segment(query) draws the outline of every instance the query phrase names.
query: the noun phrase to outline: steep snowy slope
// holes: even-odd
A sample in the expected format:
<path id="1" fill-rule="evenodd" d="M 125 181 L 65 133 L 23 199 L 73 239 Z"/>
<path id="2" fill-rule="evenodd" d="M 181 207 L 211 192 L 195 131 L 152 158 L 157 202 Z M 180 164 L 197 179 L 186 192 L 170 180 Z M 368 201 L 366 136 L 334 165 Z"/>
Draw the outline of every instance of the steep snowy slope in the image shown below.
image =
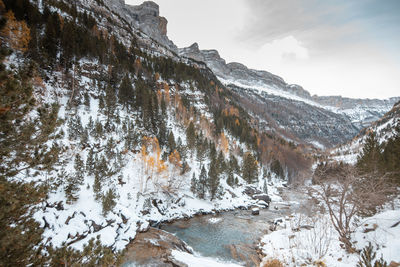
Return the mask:
<path id="1" fill-rule="evenodd" d="M 192 60 L 181 60 L 167 44 L 149 35 L 166 33 L 158 23 L 164 21 L 159 15 L 157 5 L 148 2 L 138 7 L 123 7 L 123 2 L 95 0 L 75 1 L 23 1 L 17 4 L 11 0 L 5 2 L 4 7 L 8 13 L 6 25 L 21 23 L 16 33 L 27 28 L 32 30 L 30 47 L 13 47 L 13 35 L 2 39 L 0 76 L 10 82 L 0 82 L 2 97 L 0 114 L 1 126 L 0 142 L 2 149 L 0 168 L 0 189 L 29 184 L 29 190 L 40 192 L 35 201 L 23 199 L 29 214 L 19 214 L 22 218 L 33 217 L 36 222 L 27 225 L 12 217 L 0 227 L 4 238 L 6 232 L 16 231 L 15 238 L 26 235 L 25 227 L 30 227 L 35 237 L 25 244 L 33 251 L 30 255 L 43 255 L 41 263 L 28 262 L 34 265 L 49 264 L 85 264 L 93 260 L 95 265 L 112 265 L 114 258 L 134 238 L 137 231 L 146 231 L 150 225 L 157 226 L 160 222 L 205 213 L 250 206 L 265 207 L 271 199 L 279 200 L 276 187 L 308 170 L 311 160 L 305 149 L 289 143 L 279 137 L 258 132 L 257 118 L 237 104 L 231 91 L 224 87 L 209 69 Z M 21 192 L 8 190 L 12 198 L 2 199 L 11 210 L 9 214 L 14 213 L 14 203 L 20 203 Z M 93 252 L 94 244 L 101 245 L 105 252 Z M 12 94 L 16 89 L 21 90 L 22 100 Z M 54 113 L 47 115 L 48 107 L 54 107 Z M 12 117 L 13 112 L 22 113 L 17 119 Z M 92 254 L 83 257 L 80 253 Z M 37 130 L 43 126 L 43 133 Z"/>
<path id="2" fill-rule="evenodd" d="M 376 136 L 379 143 L 381 144 L 385 142 L 395 134 L 396 134 L 396 128 L 398 129 L 400 126 L 400 102 L 397 102 L 390 111 L 386 113 L 383 117 L 378 120 L 373 122 L 370 126 L 365 128 L 356 136 L 352 140 L 345 144 L 339 146 L 331 150 L 330 154 L 333 159 L 350 163 L 355 163 L 360 152 L 360 150 L 363 146 L 367 137 L 370 132 L 374 132 Z"/>
<path id="3" fill-rule="evenodd" d="M 180 49 L 178 53 L 182 56 L 204 62 L 213 71 L 223 84 L 236 90 L 242 92 L 243 98 L 249 90 L 253 93 L 248 97 L 263 99 L 263 95 L 268 95 L 278 101 L 284 101 L 286 99 L 293 103 L 297 103 L 297 106 L 302 106 L 301 110 L 307 110 L 310 115 L 314 114 L 317 116 L 311 117 L 305 114 L 297 118 L 297 122 L 303 125 L 307 125 L 309 121 L 317 121 L 321 119 L 318 126 L 322 132 L 313 132 L 312 130 L 305 134 L 310 128 L 304 127 L 303 129 L 297 130 L 292 127 L 290 134 L 295 136 L 298 142 L 304 142 L 315 145 L 320 144 L 324 147 L 330 147 L 348 141 L 358 133 L 363 127 L 367 126 L 384 115 L 392 107 L 395 102 L 400 100 L 399 97 L 385 100 L 371 99 L 355 99 L 345 98 L 338 96 L 311 96 L 310 93 L 298 85 L 288 84 L 280 77 L 265 71 L 249 69 L 241 63 L 227 63 L 220 56 L 217 50 L 200 50 L 196 42 L 192 46 Z M 281 114 L 279 113 L 274 114 L 269 111 L 265 111 L 264 114 L 257 114 L 265 120 L 269 120 L 271 115 Z M 277 121 L 289 121 L 290 119 L 286 114 L 282 114 Z M 318 117 L 321 112 L 325 114 L 326 118 Z M 266 107 L 272 103 L 264 100 Z M 338 130 L 332 129 L 332 125 L 337 125 Z M 285 128 L 291 125 L 281 125 Z M 283 110 L 286 108 L 282 105 Z"/>

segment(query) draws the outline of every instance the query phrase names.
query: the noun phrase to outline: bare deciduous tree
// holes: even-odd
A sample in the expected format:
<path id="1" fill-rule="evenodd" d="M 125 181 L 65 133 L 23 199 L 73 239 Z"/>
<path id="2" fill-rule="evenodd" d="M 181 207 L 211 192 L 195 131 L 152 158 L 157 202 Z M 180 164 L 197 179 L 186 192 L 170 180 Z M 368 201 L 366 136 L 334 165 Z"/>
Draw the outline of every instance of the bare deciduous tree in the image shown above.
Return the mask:
<path id="1" fill-rule="evenodd" d="M 350 165 L 336 165 L 332 167 L 328 165 L 323 168 L 320 168 L 315 172 L 313 181 L 318 186 L 310 188 L 312 195 L 322 202 L 327 210 L 334 228 L 339 235 L 339 240 L 344 243 L 345 249 L 349 252 L 355 252 L 351 240 L 351 235 L 358 225 L 355 220 L 358 215 L 363 216 L 372 214 L 376 212 L 376 208 L 384 204 L 393 192 L 393 187 L 388 181 L 385 176 L 380 176 L 375 174 L 359 175 L 356 168 Z"/>

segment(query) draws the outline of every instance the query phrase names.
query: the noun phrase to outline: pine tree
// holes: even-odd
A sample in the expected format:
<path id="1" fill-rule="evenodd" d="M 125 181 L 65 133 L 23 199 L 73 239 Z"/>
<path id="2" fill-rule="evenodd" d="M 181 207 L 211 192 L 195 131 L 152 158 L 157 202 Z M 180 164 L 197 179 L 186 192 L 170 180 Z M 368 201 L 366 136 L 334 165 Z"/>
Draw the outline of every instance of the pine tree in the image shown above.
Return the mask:
<path id="1" fill-rule="evenodd" d="M 74 165 L 76 180 L 78 184 L 83 184 L 84 176 L 85 172 L 84 163 L 80 155 L 78 154 L 76 154 L 75 158 Z"/>
<path id="2" fill-rule="evenodd" d="M 94 128 L 94 122 L 92 116 L 89 117 L 89 121 L 88 123 L 86 128 L 91 135 Z"/>
<path id="3" fill-rule="evenodd" d="M 108 160 L 110 160 L 114 158 L 115 156 L 114 145 L 114 141 L 112 137 L 110 137 L 107 142 L 105 149 L 105 155 L 107 156 Z"/>
<path id="4" fill-rule="evenodd" d="M 43 246 L 40 245 L 43 230 L 32 214 L 36 211 L 35 207 L 45 200 L 47 188 L 39 183 L 29 183 L 16 179 L 9 179 L 23 172 L 21 166 L 28 166 L 32 169 L 38 166 L 47 168 L 53 164 L 49 160 L 54 151 L 46 152 L 46 143 L 57 125 L 58 106 L 43 103 L 41 108 L 37 108 L 30 84 L 31 77 L 27 74 L 33 70 L 21 64 L 18 73 L 7 72 L 3 63 L 4 54 L 0 52 L 0 81 L 0 138 L 0 191 L 0 266 L 43 266 L 45 258 L 37 255 L 42 255 Z M 26 119 L 27 114 L 36 109 L 38 117 L 34 120 Z"/>
<path id="5" fill-rule="evenodd" d="M 32 209 L 33 206 L 45 200 L 46 194 L 43 187 L 30 183 L 13 182 L 7 181 L 4 177 L 0 176 L 0 242 L 1 246 L 0 253 L 0 266 L 44 266 L 43 257 L 36 256 L 41 254 L 43 247 L 39 245 L 42 240 L 42 236 L 43 230 L 38 222 L 33 217 L 35 209 Z"/>
<path id="6" fill-rule="evenodd" d="M 76 140 L 80 138 L 82 136 L 83 132 L 83 128 L 80 117 L 76 114 L 72 116 L 71 116 L 68 122 L 68 135 L 70 140 Z"/>
<path id="7" fill-rule="evenodd" d="M 106 111 L 107 121 L 106 125 L 109 125 L 112 120 L 114 117 L 115 110 L 116 106 L 116 100 L 115 91 L 109 83 L 106 87 L 105 105 Z"/>
<path id="8" fill-rule="evenodd" d="M 195 146 L 196 140 L 196 135 L 194 125 L 192 121 L 190 121 L 189 125 L 186 131 L 186 136 L 188 149 L 190 150 L 191 154 L 192 155 L 193 155 L 193 151 Z"/>
<path id="9" fill-rule="evenodd" d="M 208 145 L 206 140 L 204 139 L 203 141 L 202 137 L 199 137 L 197 141 L 197 145 L 196 156 L 199 162 L 201 166 L 204 160 L 205 160 L 207 155 L 207 151 Z"/>
<path id="10" fill-rule="evenodd" d="M 94 179 L 94 183 L 93 186 L 92 186 L 95 197 L 96 200 L 100 200 L 102 195 L 101 193 L 102 191 L 102 180 L 100 174 L 96 172 L 95 175 Z"/>
<path id="11" fill-rule="evenodd" d="M 71 67 L 76 53 L 76 35 L 74 26 L 73 22 L 68 21 L 64 24 L 61 35 L 61 39 L 62 55 L 61 60 L 65 68 L 67 73 Z"/>
<path id="12" fill-rule="evenodd" d="M 382 162 L 379 167 L 382 173 L 386 173 L 392 180 L 398 184 L 400 184 L 400 126 L 395 127 L 395 134 L 389 139 L 384 147 L 384 150 L 382 154 L 381 160 Z"/>
<path id="13" fill-rule="evenodd" d="M 368 246 L 364 247 L 364 248 L 361 253 L 360 258 L 356 266 L 359 267 L 387 267 L 388 265 L 386 261 L 381 257 L 380 259 L 376 260 L 375 261 L 376 256 L 376 252 L 374 248 L 370 242 L 369 242 Z"/>
<path id="14" fill-rule="evenodd" d="M 201 168 L 201 171 L 198 182 L 198 196 L 199 198 L 204 199 L 205 197 L 207 186 L 207 174 L 206 170 L 203 165 Z"/>
<path id="15" fill-rule="evenodd" d="M 228 173 L 228 171 L 226 165 L 225 158 L 222 151 L 219 152 L 216 162 L 216 169 L 218 174 L 222 174 L 224 172 Z"/>
<path id="16" fill-rule="evenodd" d="M 210 164 L 208 175 L 208 186 L 211 198 L 211 200 L 218 196 L 219 190 L 219 176 L 218 169 L 215 163 L 212 161 Z"/>
<path id="17" fill-rule="evenodd" d="M 119 88 L 119 99 L 121 103 L 122 103 L 124 108 L 127 108 L 128 106 L 134 98 L 134 93 L 132 85 L 129 77 L 127 73 L 122 80 L 121 84 Z"/>
<path id="18" fill-rule="evenodd" d="M 231 154 L 229 160 L 229 167 L 232 171 L 234 173 L 240 175 L 241 173 L 241 172 L 238 162 L 236 158 L 233 154 Z"/>
<path id="19" fill-rule="evenodd" d="M 71 204 L 77 200 L 78 198 L 78 194 L 80 190 L 80 186 L 83 184 L 84 178 L 84 164 L 79 154 L 78 153 L 75 157 L 74 166 L 75 170 L 74 174 L 69 175 L 67 178 L 67 183 L 65 188 L 65 192 L 67 199 L 67 203 Z"/>
<path id="20" fill-rule="evenodd" d="M 278 177 L 283 178 L 284 174 L 284 172 L 279 160 L 275 159 L 274 159 L 271 164 L 270 168 L 272 172 L 276 174 Z"/>
<path id="21" fill-rule="evenodd" d="M 196 177 L 196 175 L 193 171 L 192 181 L 191 179 L 191 185 L 190 189 L 191 191 L 194 195 L 198 195 L 198 181 Z"/>
<path id="22" fill-rule="evenodd" d="M 96 163 L 95 172 L 95 176 L 96 174 L 100 176 L 102 180 L 105 178 L 110 176 L 111 175 L 109 167 L 108 162 L 104 156 L 101 156 L 99 160 Z"/>
<path id="23" fill-rule="evenodd" d="M 111 211 L 112 211 L 116 204 L 115 197 L 116 199 L 116 195 L 113 189 L 110 188 L 107 192 L 105 196 L 104 196 L 102 200 L 103 214 L 105 216 Z"/>
<path id="24" fill-rule="evenodd" d="M 228 175 L 227 182 L 228 185 L 232 187 L 235 185 L 235 179 L 233 173 L 230 171 Z"/>
<path id="25" fill-rule="evenodd" d="M 164 147 L 167 143 L 168 138 L 167 133 L 167 129 L 165 121 L 162 119 L 161 118 L 158 128 L 158 138 L 160 146 Z"/>
<path id="26" fill-rule="evenodd" d="M 163 95 L 161 99 L 161 113 L 164 119 L 166 116 L 166 103 L 164 95 Z"/>
<path id="27" fill-rule="evenodd" d="M 71 204 L 77 200 L 78 199 L 78 195 L 77 194 L 79 191 L 79 185 L 75 183 L 75 179 L 74 175 L 68 175 L 66 179 L 66 185 L 64 189 L 67 201 L 67 203 Z"/>
<path id="28" fill-rule="evenodd" d="M 177 147 L 176 145 L 174 136 L 172 131 L 171 131 L 168 136 L 168 149 L 167 153 L 169 154 L 173 152 Z"/>
<path id="29" fill-rule="evenodd" d="M 210 159 L 214 159 L 215 160 L 217 156 L 217 152 L 215 146 L 215 144 L 214 143 L 210 141 L 209 144 L 209 157 Z"/>
<path id="30" fill-rule="evenodd" d="M 97 138 L 101 138 L 103 135 L 103 126 L 101 122 L 97 119 L 95 125 L 94 132 L 93 130 L 93 135 Z"/>
<path id="31" fill-rule="evenodd" d="M 242 168 L 242 173 L 243 179 L 244 179 L 249 183 L 253 183 L 257 180 L 258 176 L 258 165 L 256 160 L 253 155 L 249 152 L 247 152 L 244 156 Z"/>
<path id="32" fill-rule="evenodd" d="M 376 172 L 378 171 L 379 163 L 381 159 L 381 147 L 378 141 L 374 132 L 372 132 L 374 131 L 370 132 L 365 141 L 365 143 L 363 148 L 358 158 L 357 165 L 358 169 L 362 172 L 365 173 Z"/>
<path id="33" fill-rule="evenodd" d="M 93 149 L 92 147 L 89 151 L 86 161 L 86 170 L 88 174 L 89 175 L 93 175 L 94 173 L 95 164 L 94 153 Z"/>
<path id="34" fill-rule="evenodd" d="M 85 128 L 82 132 L 80 142 L 81 146 L 84 148 L 88 146 L 89 136 L 88 130 L 86 129 Z"/>
<path id="35" fill-rule="evenodd" d="M 58 45 L 57 33 L 57 29 L 59 25 L 55 24 L 59 21 L 54 21 L 55 16 L 51 15 L 50 15 L 47 20 L 45 30 L 45 35 L 43 39 L 43 47 L 44 47 L 47 54 L 47 61 L 48 59 L 50 65 L 55 65 L 53 64 L 57 61 L 56 60 Z"/>

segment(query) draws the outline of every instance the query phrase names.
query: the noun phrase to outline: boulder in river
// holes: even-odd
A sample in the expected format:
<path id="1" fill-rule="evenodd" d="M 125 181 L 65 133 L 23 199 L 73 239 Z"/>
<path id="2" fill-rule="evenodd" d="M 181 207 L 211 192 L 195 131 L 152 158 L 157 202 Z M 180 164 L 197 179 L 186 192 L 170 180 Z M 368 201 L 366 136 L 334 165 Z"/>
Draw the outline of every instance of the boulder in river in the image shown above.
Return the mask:
<path id="1" fill-rule="evenodd" d="M 263 201 L 267 203 L 269 206 L 270 201 L 271 203 L 271 198 L 266 194 L 264 193 L 260 193 L 262 194 L 254 194 L 252 197 L 253 199 Z"/>
<path id="2" fill-rule="evenodd" d="M 141 266 L 177 267 L 176 266 L 182 267 L 187 265 L 176 260 L 171 254 L 172 250 L 182 251 L 188 253 L 192 253 L 191 249 L 182 241 L 174 235 L 164 231 L 151 227 L 146 233 L 137 233 L 134 240 L 130 242 L 124 255 L 123 259 L 123 263 L 130 263 L 137 264 Z"/>
<path id="3" fill-rule="evenodd" d="M 243 192 L 247 195 L 251 197 L 252 199 L 256 200 L 263 201 L 269 205 L 270 201 L 271 203 L 271 198 L 266 194 L 259 190 L 253 186 L 246 186 L 246 187 Z"/>
<path id="4" fill-rule="evenodd" d="M 252 208 L 252 209 L 251 212 L 252 210 L 252 215 L 259 215 L 259 208 Z"/>

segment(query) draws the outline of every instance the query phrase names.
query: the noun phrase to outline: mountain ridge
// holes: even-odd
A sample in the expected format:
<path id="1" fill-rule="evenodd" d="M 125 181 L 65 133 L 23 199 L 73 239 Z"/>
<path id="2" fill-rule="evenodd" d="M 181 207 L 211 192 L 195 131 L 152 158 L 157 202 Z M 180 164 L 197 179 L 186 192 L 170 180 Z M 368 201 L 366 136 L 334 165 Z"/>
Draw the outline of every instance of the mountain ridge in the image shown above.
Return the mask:
<path id="1" fill-rule="evenodd" d="M 234 78 L 240 81 L 249 82 L 249 78 L 257 78 L 266 85 L 270 85 L 279 87 L 285 91 L 289 92 L 295 95 L 303 97 L 310 100 L 313 100 L 320 104 L 328 105 L 332 107 L 349 108 L 353 103 L 369 105 L 379 103 L 384 103 L 388 102 L 392 106 L 395 102 L 400 100 L 400 97 L 391 97 L 387 99 L 354 98 L 339 96 L 341 95 L 333 95 L 327 96 L 311 95 L 308 91 L 298 84 L 289 84 L 285 82 L 283 78 L 264 70 L 251 69 L 239 62 L 231 62 L 227 63 L 223 58 L 221 58 L 218 51 L 213 49 L 209 50 L 200 50 L 198 43 L 194 42 L 191 46 L 183 48 L 179 48 L 179 54 L 182 56 L 205 62 L 216 74 L 217 76 L 225 79 Z M 342 106 L 340 102 L 347 103 Z M 253 85 L 251 82 L 246 85 Z"/>
<path id="2" fill-rule="evenodd" d="M 124 14 L 123 17 L 127 18 L 131 25 L 142 31 L 152 39 L 151 43 L 147 42 L 146 45 L 148 49 L 153 49 L 157 55 L 170 57 L 174 60 L 181 61 L 199 68 L 207 68 L 211 70 L 226 87 L 233 86 L 246 89 L 256 89 L 260 92 L 265 91 L 270 94 L 295 101 L 303 102 L 307 105 L 325 109 L 325 114 L 330 114 L 335 113 L 334 117 L 340 120 L 345 124 L 353 124 L 349 129 L 355 128 L 355 130 L 351 130 L 341 138 L 332 143 L 329 139 L 329 134 L 323 143 L 329 147 L 349 140 L 363 128 L 370 125 L 373 121 L 377 120 L 387 112 L 400 97 L 394 97 L 386 100 L 374 99 L 356 99 L 339 96 L 320 96 L 312 95 L 300 85 L 294 84 L 289 84 L 281 77 L 264 70 L 260 70 L 250 69 L 242 63 L 234 62 L 227 63 L 220 55 L 218 51 L 214 49 L 206 50 L 200 50 L 198 43 L 194 42 L 191 46 L 184 48 L 178 48 L 167 36 L 167 28 L 166 19 L 160 16 L 159 6 L 155 2 L 147 1 L 140 5 L 136 6 L 125 5 L 124 0 L 118 0 L 118 10 Z M 304 140 L 301 138 L 297 142 L 305 142 L 312 145 L 321 141 L 310 139 Z M 329 123 L 324 126 L 319 125 L 327 129 L 322 131 L 329 132 Z M 154 42 L 161 44 L 165 49 L 156 46 Z M 107 0 L 106 3 L 116 5 L 113 1 Z M 160 26 L 161 21 L 165 21 L 161 31 Z M 310 121 L 309 117 L 304 117 L 304 122 Z M 294 135 L 298 135 L 295 130 Z M 311 119 L 313 122 L 316 118 Z M 326 115 L 330 117 L 333 115 Z"/>
<path id="3" fill-rule="evenodd" d="M 353 98 L 336 95 L 321 96 L 317 95 L 312 95 L 300 85 L 296 84 L 289 84 L 281 77 L 265 70 L 250 69 L 245 65 L 239 62 L 231 62 L 227 63 L 220 55 L 216 49 L 200 50 L 198 43 L 194 42 L 190 47 L 179 48 L 167 37 L 167 26 L 168 20 L 164 17 L 160 16 L 160 9 L 158 4 L 152 1 L 145 1 L 139 5 L 127 5 L 124 0 L 104 0 L 108 5 L 118 10 L 121 14 L 125 14 L 124 18 L 130 18 L 131 25 L 140 29 L 150 37 L 165 46 L 173 52 L 187 58 L 206 63 L 217 76 L 225 79 L 234 78 L 237 80 L 247 82 L 247 85 L 253 85 L 249 83 L 249 79 L 256 79 L 267 85 L 277 86 L 279 89 L 315 102 L 322 105 L 342 109 L 348 109 L 355 105 L 363 105 L 369 107 L 376 105 L 385 106 L 387 112 L 395 102 L 400 101 L 400 97 L 391 97 L 387 99 Z"/>

